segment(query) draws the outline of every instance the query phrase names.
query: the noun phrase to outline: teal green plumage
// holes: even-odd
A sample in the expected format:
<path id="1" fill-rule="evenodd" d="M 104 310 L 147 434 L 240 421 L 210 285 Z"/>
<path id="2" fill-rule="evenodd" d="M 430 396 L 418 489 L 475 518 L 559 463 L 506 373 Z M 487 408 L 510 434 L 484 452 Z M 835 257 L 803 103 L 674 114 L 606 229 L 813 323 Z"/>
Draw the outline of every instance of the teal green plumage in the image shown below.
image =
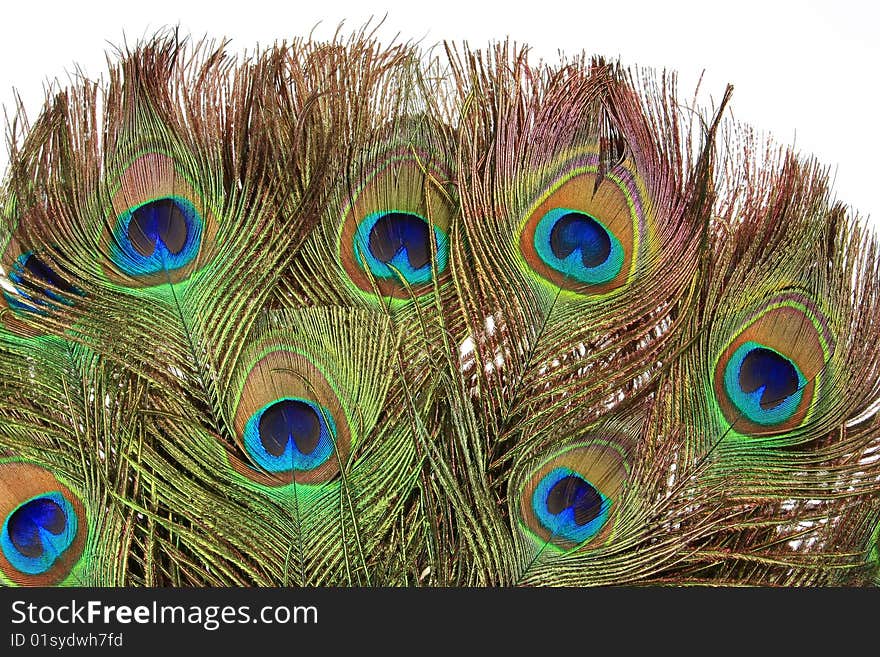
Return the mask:
<path id="1" fill-rule="evenodd" d="M 327 43 L 298 40 L 235 59 L 225 48 L 162 34 L 120 55 L 105 83 L 83 81 L 50 97 L 35 123 L 14 142 L 2 190 L 0 347 L 0 581 L 13 585 L 338 585 L 393 586 L 681 584 L 750 585 L 871 585 L 877 581 L 880 374 L 877 240 L 860 217 L 832 199 L 827 172 L 810 159 L 758 139 L 727 117 L 730 88 L 712 110 L 681 103 L 672 75 L 630 71 L 596 57 L 540 64 L 506 43 L 481 51 L 453 45 L 427 53 L 411 43 L 384 46 L 365 33 Z"/>

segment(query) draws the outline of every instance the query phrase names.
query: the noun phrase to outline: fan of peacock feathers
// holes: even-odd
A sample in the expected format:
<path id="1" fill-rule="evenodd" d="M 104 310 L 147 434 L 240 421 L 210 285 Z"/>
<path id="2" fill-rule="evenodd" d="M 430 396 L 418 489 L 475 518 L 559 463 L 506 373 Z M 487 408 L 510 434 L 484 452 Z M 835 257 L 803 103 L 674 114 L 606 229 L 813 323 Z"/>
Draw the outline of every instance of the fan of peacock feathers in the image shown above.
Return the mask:
<path id="1" fill-rule="evenodd" d="M 830 194 L 827 170 L 725 117 L 730 89 L 713 109 L 681 104 L 673 78 L 581 56 L 558 64 L 530 63 L 526 51 L 504 44 L 482 51 L 453 46 L 426 52 L 410 44 L 382 46 L 367 32 L 326 43 L 299 40 L 244 57 L 164 33 L 117 57 L 104 81 L 82 80 L 51 96 L 32 126 L 21 116 L 10 126 L 11 164 L 2 187 L 0 387 L 0 579 L 10 585 L 536 585 L 665 584 L 865 585 L 877 582 L 880 517 L 880 262 L 877 237 Z"/>

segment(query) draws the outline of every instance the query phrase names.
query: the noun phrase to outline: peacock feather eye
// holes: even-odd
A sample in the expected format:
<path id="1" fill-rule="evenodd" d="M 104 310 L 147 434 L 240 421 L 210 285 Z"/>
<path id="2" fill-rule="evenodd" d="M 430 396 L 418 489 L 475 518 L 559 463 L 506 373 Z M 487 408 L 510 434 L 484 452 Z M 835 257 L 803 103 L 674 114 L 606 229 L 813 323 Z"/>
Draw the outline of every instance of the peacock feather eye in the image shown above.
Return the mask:
<path id="1" fill-rule="evenodd" d="M 584 295 L 604 294 L 625 285 L 634 272 L 640 241 L 646 226 L 644 191 L 635 173 L 623 165 L 616 167 L 602 178 L 598 177 L 598 155 L 585 155 L 566 162 L 551 179 L 550 183 L 526 215 L 519 234 L 519 250 L 528 268 L 547 282 L 557 287 Z"/>
<path id="2" fill-rule="evenodd" d="M 119 176 L 119 187 L 112 199 L 112 206 L 116 214 L 110 235 L 105 237 L 105 246 L 113 268 L 107 272 L 110 278 L 129 287 L 145 287 L 186 280 L 195 270 L 200 257 L 205 248 L 205 240 L 213 234 L 213 217 L 205 210 L 203 201 L 186 178 L 178 171 L 172 158 L 160 153 L 148 153 L 135 159 Z"/>
<path id="3" fill-rule="evenodd" d="M 0 571 L 11 582 L 23 585 L 47 585 L 57 583 L 66 577 L 81 557 L 86 535 L 84 510 L 78 498 L 49 472 L 34 465 L 12 461 L 0 462 L 0 512 L 2 516 L 2 529 L 0 533 Z"/>
<path id="4" fill-rule="evenodd" d="M 245 449 L 257 464 L 268 472 L 308 472 L 316 469 L 328 461 L 334 453 L 337 432 L 335 423 L 328 409 L 318 403 L 305 399 L 284 397 L 266 404 L 250 417 L 246 425 L 243 438 Z"/>
<path id="5" fill-rule="evenodd" d="M 30 575 L 39 575 L 49 570 L 56 561 L 71 545 L 76 536 L 77 520 L 72 506 L 60 492 L 52 491 L 31 499 L 23 503 L 6 517 L 0 537 L 0 544 L 7 559 L 17 570 Z"/>
<path id="6" fill-rule="evenodd" d="M 736 349 L 724 369 L 724 389 L 727 396 L 748 421 L 761 425 L 775 425 L 791 418 L 802 399 L 807 380 L 793 362 L 783 354 L 754 342 L 748 341 Z"/>
<path id="7" fill-rule="evenodd" d="M 584 284 L 597 285 L 610 282 L 620 273 L 624 260 L 624 250 L 616 236 L 596 218 L 586 213 L 566 208 L 553 208 L 542 217 L 535 228 L 534 247 L 543 262 L 567 278 Z"/>
<path id="8" fill-rule="evenodd" d="M 629 475 L 624 449 L 612 441 L 594 440 L 575 445 L 553 455 L 529 474 L 520 496 L 520 514 L 524 529 L 537 541 L 565 550 L 584 545 L 596 546 L 605 542 L 610 536 L 615 505 L 619 503 Z"/>
<path id="9" fill-rule="evenodd" d="M 593 484 L 578 473 L 565 468 L 555 468 L 539 480 L 532 496 L 531 508 L 542 526 L 555 538 L 577 544 L 583 543 L 596 535 L 606 522 L 612 502 L 596 488 Z"/>
<path id="10" fill-rule="evenodd" d="M 33 251 L 27 251 L 17 258 L 8 275 L 12 289 L 4 289 L 2 293 L 11 308 L 32 312 L 41 313 L 41 308 L 52 309 L 52 301 L 67 305 L 75 305 L 71 295 L 82 296 L 83 293 Z"/>
<path id="11" fill-rule="evenodd" d="M 303 353 L 268 342 L 263 349 L 257 349 L 257 359 L 243 375 L 242 386 L 234 412 L 233 426 L 247 462 L 232 459 L 232 466 L 253 480 L 274 486 L 283 486 L 295 481 L 299 484 L 319 484 L 334 478 L 347 457 L 351 443 L 351 434 L 340 392 L 315 361 Z"/>
<path id="12" fill-rule="evenodd" d="M 240 483 L 272 494 L 318 496 L 332 488 L 344 467 L 346 473 L 357 467 L 351 451 L 368 435 L 380 415 L 393 368 L 389 367 L 389 351 L 393 334 L 388 314 L 371 310 L 322 307 L 261 314 L 230 369 L 228 386 L 222 395 L 223 422 L 231 439 L 225 442 L 225 458 L 232 469 L 246 479 Z M 295 484 L 295 489 L 281 490 Z"/>
<path id="13" fill-rule="evenodd" d="M 412 212 L 380 211 L 369 215 L 360 223 L 353 247 L 356 258 L 363 269 L 369 272 L 379 280 L 405 282 L 407 286 L 423 285 L 432 281 L 432 252 L 437 253 L 437 271 L 445 271 L 448 259 L 448 239 L 437 226 L 432 228 L 426 218 Z M 433 252 L 431 243 L 432 237 L 434 241 Z"/>
<path id="14" fill-rule="evenodd" d="M 110 257 L 121 269 L 133 275 L 143 275 L 176 270 L 191 263 L 198 253 L 201 239 L 202 219 L 193 204 L 187 198 L 170 196 L 158 198 L 128 209 L 118 217 L 119 234 Z"/>
<path id="15" fill-rule="evenodd" d="M 433 290 L 435 277 L 443 277 L 448 273 L 449 245 L 448 233 L 455 210 L 445 186 L 446 175 L 425 165 L 424 161 L 408 152 L 392 152 L 384 157 L 364 179 L 345 210 L 339 244 L 341 262 L 351 281 L 363 293 L 406 299 L 419 296 Z"/>
<path id="16" fill-rule="evenodd" d="M 792 430 L 802 424 L 808 416 L 815 401 L 822 370 L 830 354 L 832 342 L 823 318 L 806 300 L 796 296 L 790 296 L 769 303 L 750 319 L 723 351 L 715 367 L 714 385 L 715 396 L 726 420 L 738 433 L 755 434 Z"/>

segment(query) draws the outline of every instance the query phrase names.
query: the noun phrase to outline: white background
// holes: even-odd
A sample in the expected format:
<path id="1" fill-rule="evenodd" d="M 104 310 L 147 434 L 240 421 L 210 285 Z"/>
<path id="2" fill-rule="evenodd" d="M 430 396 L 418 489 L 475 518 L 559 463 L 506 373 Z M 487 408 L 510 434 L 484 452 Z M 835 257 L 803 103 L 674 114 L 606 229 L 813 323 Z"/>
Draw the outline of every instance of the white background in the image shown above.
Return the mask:
<path id="1" fill-rule="evenodd" d="M 191 2 L 160 0 L 120 0 L 108 2 L 13 0 L 0 11 L 0 102 L 9 113 L 17 90 L 30 116 L 38 113 L 46 83 L 59 77 L 64 81 L 77 65 L 90 77 L 97 77 L 105 69 L 105 50 L 126 40 L 132 43 L 166 25 L 179 25 L 182 32 L 196 37 L 229 38 L 234 52 L 306 35 L 314 28 L 318 38 L 329 38 L 343 20 L 349 33 L 373 17 L 386 18 L 378 34 L 386 41 L 396 36 L 430 45 L 446 40 L 468 40 L 474 47 L 507 37 L 531 45 L 536 56 L 556 61 L 558 50 L 573 54 L 584 51 L 621 59 L 625 64 L 678 70 L 682 95 L 688 96 L 704 69 L 703 99 L 719 98 L 727 81 L 735 85 L 732 108 L 735 116 L 817 157 L 834 172 L 836 196 L 880 224 L 880 188 L 874 156 L 880 152 L 880 33 L 880 10 L 874 2 L 854 0 L 783 2 L 745 0 L 690 2 L 683 0 L 648 1 L 618 0 L 605 4 L 597 0 L 517 0 L 367 1 L 321 0 L 302 5 L 258 0 Z M 0 171 L 6 167 L 6 149 L 0 146 Z"/>

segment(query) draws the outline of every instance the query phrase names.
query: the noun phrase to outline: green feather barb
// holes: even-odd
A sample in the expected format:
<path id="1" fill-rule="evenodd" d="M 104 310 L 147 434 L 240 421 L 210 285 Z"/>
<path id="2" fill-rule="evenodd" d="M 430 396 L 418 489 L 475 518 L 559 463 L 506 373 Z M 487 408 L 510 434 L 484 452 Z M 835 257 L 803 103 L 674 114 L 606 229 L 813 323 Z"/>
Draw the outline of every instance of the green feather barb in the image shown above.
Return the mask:
<path id="1" fill-rule="evenodd" d="M 877 585 L 880 479 L 880 243 L 860 216 L 832 199 L 827 169 L 790 149 L 760 139 L 728 116 L 729 87 L 714 108 L 681 101 L 672 74 L 629 69 L 598 57 L 536 63 L 506 42 L 481 51 L 454 45 L 427 51 L 409 43 L 384 46 L 366 32 L 328 43 L 300 40 L 237 57 L 223 47 L 160 34 L 117 56 L 104 83 L 82 80 L 51 95 L 34 123 L 14 135 L 0 198 L 0 579 L 6 585 L 218 586 L 577 586 L 625 584 L 796 585 Z"/>

